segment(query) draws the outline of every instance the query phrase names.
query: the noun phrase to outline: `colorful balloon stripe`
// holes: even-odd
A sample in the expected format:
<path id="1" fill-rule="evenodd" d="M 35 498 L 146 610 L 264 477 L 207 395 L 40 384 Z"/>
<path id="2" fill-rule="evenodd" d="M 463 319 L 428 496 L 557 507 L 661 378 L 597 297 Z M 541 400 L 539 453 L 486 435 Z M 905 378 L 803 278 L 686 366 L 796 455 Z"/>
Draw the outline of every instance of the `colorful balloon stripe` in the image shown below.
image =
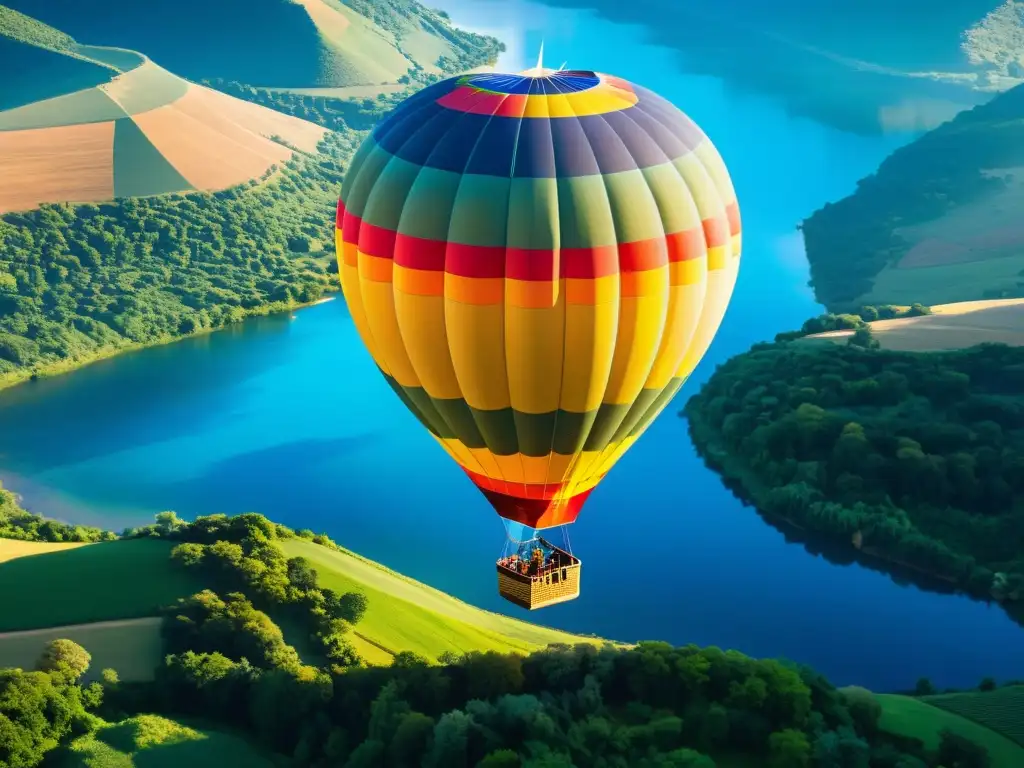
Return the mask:
<path id="1" fill-rule="evenodd" d="M 646 90 L 597 72 L 545 72 L 519 75 L 470 75 L 440 82 L 408 98 L 371 133 L 351 160 L 337 208 L 336 241 L 339 273 L 348 308 L 364 344 L 398 396 L 506 518 L 541 528 L 573 521 L 588 494 L 666 406 L 703 356 L 723 317 L 737 276 L 742 236 L 740 213 L 726 167 L 708 138 L 678 109 Z"/>

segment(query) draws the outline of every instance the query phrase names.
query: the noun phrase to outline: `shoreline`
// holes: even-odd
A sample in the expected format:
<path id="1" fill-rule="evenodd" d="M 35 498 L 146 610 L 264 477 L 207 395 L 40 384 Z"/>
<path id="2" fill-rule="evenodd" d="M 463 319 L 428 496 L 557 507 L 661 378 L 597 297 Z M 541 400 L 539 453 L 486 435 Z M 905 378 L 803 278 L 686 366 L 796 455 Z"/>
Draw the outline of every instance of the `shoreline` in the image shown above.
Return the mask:
<path id="1" fill-rule="evenodd" d="M 698 455 L 707 467 L 717 474 L 725 486 L 746 506 L 751 506 L 760 517 L 786 536 L 785 528 L 797 533 L 799 543 L 809 551 L 816 544 L 822 544 L 826 547 L 815 547 L 816 552 L 829 560 L 826 548 L 832 548 L 833 554 L 848 557 L 851 562 L 884 574 L 893 579 L 905 579 L 916 587 L 930 592 L 959 594 L 973 601 L 998 606 L 1015 623 L 1024 627 L 1024 616 L 1019 608 L 1023 601 L 1000 599 L 989 593 L 983 595 L 969 590 L 951 574 L 932 571 L 920 565 L 894 557 L 871 545 L 859 546 L 854 543 L 854 536 L 845 539 L 827 531 L 823 531 L 792 520 L 785 516 L 763 510 L 756 499 L 765 492 L 767 486 L 749 473 L 727 460 L 728 452 L 717 447 L 713 440 L 699 441 L 696 436 L 706 437 L 712 430 L 697 422 L 683 410 L 682 416 L 687 420 L 689 435 Z M 914 576 L 925 582 L 915 581 Z"/>
<path id="2" fill-rule="evenodd" d="M 184 335 L 165 337 L 144 343 L 130 342 L 120 346 L 98 348 L 94 353 L 82 358 L 60 360 L 46 365 L 0 376 L 0 394 L 4 391 L 31 381 L 60 376 L 76 371 L 97 362 L 113 358 L 125 353 L 166 345 L 188 339 L 216 333 L 255 318 L 296 312 L 333 301 L 341 294 L 340 285 L 336 287 L 332 286 L 324 291 L 328 294 L 313 302 L 287 304 L 270 308 L 272 304 L 258 307 L 247 313 L 241 321 L 216 328 L 204 329 Z"/>

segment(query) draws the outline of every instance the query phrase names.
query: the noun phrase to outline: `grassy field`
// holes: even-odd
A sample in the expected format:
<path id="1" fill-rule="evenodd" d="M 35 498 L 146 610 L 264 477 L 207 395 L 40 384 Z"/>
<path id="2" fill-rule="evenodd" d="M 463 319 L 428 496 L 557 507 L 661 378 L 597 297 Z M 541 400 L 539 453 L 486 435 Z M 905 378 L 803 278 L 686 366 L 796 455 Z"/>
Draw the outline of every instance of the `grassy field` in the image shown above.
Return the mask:
<path id="1" fill-rule="evenodd" d="M 360 637 L 359 649 L 370 661 L 385 662 L 388 655 L 382 648 L 392 652 L 410 650 L 435 659 L 444 651 L 494 650 L 527 652 L 554 642 L 570 643 L 595 641 L 482 610 L 350 553 L 335 551 L 304 540 L 286 540 L 281 546 L 289 556 L 303 556 L 311 562 L 318 572 L 321 584 L 336 591 L 359 591 L 367 596 L 369 603 L 367 614 L 357 627 Z"/>
<path id="2" fill-rule="evenodd" d="M 271 768 L 279 763 L 243 739 L 227 733 L 199 730 L 178 722 L 154 715 L 142 715 L 101 728 L 97 732 L 77 739 L 50 762 L 56 768 L 178 768 L 183 765 L 192 768 L 222 768 L 226 766 L 245 766 L 249 768 Z"/>
<path id="3" fill-rule="evenodd" d="M 1005 736 L 1024 748 L 1024 685 L 1009 686 L 988 692 L 969 692 L 923 697 L 927 703 L 975 722 Z"/>
<path id="4" fill-rule="evenodd" d="M 938 746 L 942 729 L 948 729 L 982 745 L 987 749 L 991 758 L 991 768 L 1021 768 L 1024 764 L 1024 748 L 1002 735 L 982 725 L 913 697 L 890 694 L 879 694 L 875 696 L 882 705 L 883 712 L 880 725 L 883 730 L 891 733 L 920 739 L 929 748 L 934 749 Z"/>
<path id="5" fill-rule="evenodd" d="M 986 342 L 1007 344 L 1013 346 L 1024 345 L 1024 299 L 1002 299 L 958 303 L 933 306 L 931 315 L 876 321 L 870 324 L 874 336 L 883 348 L 901 351 L 931 351 L 963 348 Z M 810 335 L 804 338 L 811 341 L 822 340 L 844 343 L 854 332 L 845 330 Z"/>
<path id="6" fill-rule="evenodd" d="M 18 632 L 0 633 L 0 668 L 9 667 L 32 668 L 47 644 L 54 639 L 68 639 L 78 643 L 92 655 L 91 665 L 84 679 L 88 681 L 99 678 L 101 671 L 106 668 L 116 668 L 121 680 L 130 682 L 151 680 L 162 657 L 162 643 L 160 633 L 161 619 L 154 617 L 107 622 L 101 622 Z"/>
<path id="7" fill-rule="evenodd" d="M 64 543 L 32 542 L 0 538 L 0 564 L 19 558 L 28 556 L 61 551 L 77 548 L 85 545 L 81 543 Z"/>
<path id="8" fill-rule="evenodd" d="M 140 539 L 96 544 L 21 557 L 0 564 L 0 632 L 43 628 L 103 621 L 154 616 L 160 607 L 199 590 L 202 586 L 195 577 L 173 568 L 169 556 L 173 543 L 151 539 Z"/>

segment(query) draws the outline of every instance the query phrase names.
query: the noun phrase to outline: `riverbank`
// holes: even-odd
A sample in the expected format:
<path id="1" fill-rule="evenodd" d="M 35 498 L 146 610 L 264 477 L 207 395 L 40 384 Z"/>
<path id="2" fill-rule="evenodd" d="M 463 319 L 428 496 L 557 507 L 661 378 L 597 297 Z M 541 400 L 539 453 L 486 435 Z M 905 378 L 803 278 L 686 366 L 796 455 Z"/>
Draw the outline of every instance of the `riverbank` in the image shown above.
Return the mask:
<path id="1" fill-rule="evenodd" d="M 187 334 L 171 335 L 141 343 L 131 342 L 121 345 L 103 347 L 88 355 L 73 359 L 65 359 L 49 364 L 0 375 L 0 391 L 34 380 L 58 376 L 78 370 L 92 364 L 130 352 L 162 346 L 191 338 L 212 334 L 238 325 L 237 322 L 215 328 L 200 329 Z M 245 315 L 238 323 L 254 318 L 293 312 L 319 305 L 335 300 L 340 292 L 340 285 L 325 289 L 325 293 L 332 294 L 310 302 L 278 302 L 245 310 Z"/>
<path id="2" fill-rule="evenodd" d="M 724 364 L 683 409 L 698 454 L 742 502 L 754 506 L 767 522 L 795 528 L 806 547 L 842 562 L 857 562 L 934 592 L 958 592 L 981 601 L 998 604 L 1019 624 L 1024 624 L 1019 554 L 1014 545 L 1014 490 L 1004 478 L 1002 462 L 1017 455 L 1017 431 L 1010 423 L 998 428 L 990 412 L 978 414 L 975 407 L 1001 397 L 983 382 L 999 381 L 999 371 L 1011 371 L 1019 352 L 981 349 L 937 357 L 872 351 L 855 347 L 815 347 L 793 342 L 758 346 Z M 912 418 L 899 407 L 910 400 L 918 404 Z M 999 488 L 1009 497 L 991 508 Z M 1002 454 L 991 453 L 989 442 L 998 439 Z M 997 514 L 979 509 L 1001 509 Z"/>

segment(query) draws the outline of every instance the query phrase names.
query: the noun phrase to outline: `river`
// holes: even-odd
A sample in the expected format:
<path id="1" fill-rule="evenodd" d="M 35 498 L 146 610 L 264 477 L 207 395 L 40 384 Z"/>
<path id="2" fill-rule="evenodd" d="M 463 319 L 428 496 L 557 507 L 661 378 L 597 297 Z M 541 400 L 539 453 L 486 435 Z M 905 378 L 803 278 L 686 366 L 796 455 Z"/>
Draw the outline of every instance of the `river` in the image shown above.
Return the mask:
<path id="1" fill-rule="evenodd" d="M 100 362 L 66 376 L 31 383 L 0 393 L 0 460 L 5 484 L 23 494 L 29 507 L 65 520 L 116 528 L 144 523 L 157 511 L 171 508 L 188 517 L 202 513 L 260 511 L 288 525 L 326 532 L 351 549 L 476 604 L 571 630 L 625 640 L 652 639 L 734 648 L 756 656 L 782 656 L 813 665 L 839 684 L 860 684 L 878 690 L 909 687 L 922 675 L 942 686 L 969 686 L 984 676 L 1024 677 L 1024 631 L 995 606 L 920 590 L 858 565 L 837 566 L 791 542 L 734 498 L 697 458 L 678 410 L 719 362 L 819 312 L 807 285 L 807 267 L 795 223 L 826 201 L 840 198 L 909 135 L 859 137 L 790 115 L 765 97 L 727 93 L 719 80 L 682 73 L 674 53 L 642 43 L 643 30 L 613 24 L 588 13 L 517 4 L 475 5 L 459 0 L 441 0 L 458 23 L 495 32 L 510 44 L 502 65 L 518 68 L 533 60 L 543 38 L 546 63 L 611 72 L 654 89 L 687 111 L 712 137 L 731 169 L 744 216 L 744 260 L 732 307 L 710 352 L 682 393 L 594 493 L 573 532 L 574 549 L 584 562 L 582 598 L 530 616 L 497 597 L 493 562 L 503 543 L 503 527 L 480 494 L 401 405 L 370 362 L 340 299 L 285 316 L 256 319 L 225 331 Z"/>

